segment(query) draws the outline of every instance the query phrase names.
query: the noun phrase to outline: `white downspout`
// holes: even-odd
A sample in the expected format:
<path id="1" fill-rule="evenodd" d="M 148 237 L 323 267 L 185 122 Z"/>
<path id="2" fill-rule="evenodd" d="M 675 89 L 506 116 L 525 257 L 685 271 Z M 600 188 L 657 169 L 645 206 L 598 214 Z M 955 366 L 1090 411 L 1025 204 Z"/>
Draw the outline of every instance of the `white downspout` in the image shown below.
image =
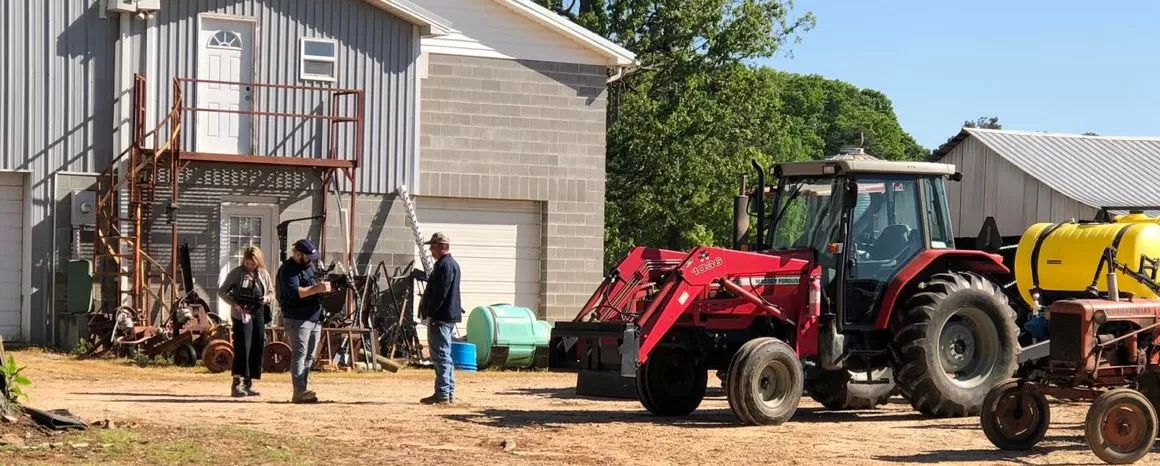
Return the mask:
<path id="1" fill-rule="evenodd" d="M 114 96 L 118 105 L 118 115 L 116 127 L 118 136 L 112 156 L 117 156 L 130 147 L 132 136 L 132 117 L 133 83 L 132 30 L 131 13 L 120 13 L 119 18 L 119 32 L 117 43 L 115 76 L 114 80 L 116 87 Z M 119 287 L 122 292 L 122 305 L 128 304 L 127 299 L 131 290 L 131 284 L 127 277 L 121 277 L 119 281 Z M 118 203 L 118 217 L 125 219 L 128 215 L 127 206 L 123 203 Z M 115 170 L 123 174 L 127 168 L 127 158 L 119 163 Z M 122 254 L 126 252 L 123 247 L 119 247 Z"/>
<path id="2" fill-rule="evenodd" d="M 159 121 L 159 104 L 158 93 L 160 77 L 158 58 L 158 33 L 156 12 L 145 12 L 146 18 L 146 53 L 145 57 L 146 65 L 144 72 L 147 86 L 146 97 L 146 131 L 150 131 Z M 146 147 L 153 148 L 153 138 L 147 138 Z"/>

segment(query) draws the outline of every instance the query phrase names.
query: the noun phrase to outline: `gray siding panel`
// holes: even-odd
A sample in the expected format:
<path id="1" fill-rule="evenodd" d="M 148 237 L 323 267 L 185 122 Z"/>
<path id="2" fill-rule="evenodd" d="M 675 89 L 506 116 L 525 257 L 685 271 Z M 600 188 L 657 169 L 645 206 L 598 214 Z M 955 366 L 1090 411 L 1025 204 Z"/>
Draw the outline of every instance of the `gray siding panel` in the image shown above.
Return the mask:
<path id="1" fill-rule="evenodd" d="M 943 162 L 954 164 L 964 177 L 960 183 L 949 182 L 948 197 L 956 237 L 973 237 L 977 235 L 985 218 L 989 216 L 995 217 L 1000 233 L 1005 236 L 1019 236 L 1029 225 L 1040 222 L 1058 222 L 1073 219 L 1093 219 L 1097 210 L 1061 194 L 1009 162 L 973 136 L 964 139 L 944 157 Z"/>
<path id="2" fill-rule="evenodd" d="M 0 170 L 24 170 L 32 172 L 31 220 L 33 231 L 32 257 L 31 338 L 34 342 L 46 341 L 47 335 L 44 325 L 51 281 L 53 227 L 49 221 L 54 203 L 53 175 L 64 171 L 87 172 L 101 170 L 109 161 L 112 153 L 114 44 L 118 26 L 115 20 L 101 19 L 98 0 L 5 0 L 0 8 Z"/>
<path id="3" fill-rule="evenodd" d="M 159 120 L 172 103 L 171 81 L 176 77 L 197 77 L 199 14 L 206 13 L 246 17 L 257 21 L 257 40 L 254 68 L 255 82 L 271 84 L 311 85 L 326 88 L 360 88 L 365 92 L 363 165 L 358 170 L 358 188 L 359 192 L 390 193 L 399 184 L 412 184 L 415 177 L 414 146 L 414 98 L 419 39 L 417 28 L 361 0 L 337 0 L 326 2 L 231 0 L 173 0 L 166 2 L 158 16 L 159 50 L 166 55 L 160 62 L 160 83 L 157 100 Z M 321 158 L 326 156 L 329 127 L 324 121 L 285 117 L 254 117 L 255 154 Z M 299 80 L 299 60 L 300 40 L 303 36 L 338 40 L 338 80 L 334 83 L 319 83 Z M 327 114 L 331 112 L 329 94 L 325 92 L 261 88 L 255 92 L 255 108 L 263 111 L 308 114 Z M 352 154 L 353 125 L 344 125 L 338 132 L 339 154 Z M 196 115 L 187 113 L 184 146 L 187 151 L 195 147 Z M 338 113 L 343 114 L 353 110 L 354 99 L 340 99 Z M 184 91 L 188 104 L 196 102 L 195 86 L 185 86 Z"/>

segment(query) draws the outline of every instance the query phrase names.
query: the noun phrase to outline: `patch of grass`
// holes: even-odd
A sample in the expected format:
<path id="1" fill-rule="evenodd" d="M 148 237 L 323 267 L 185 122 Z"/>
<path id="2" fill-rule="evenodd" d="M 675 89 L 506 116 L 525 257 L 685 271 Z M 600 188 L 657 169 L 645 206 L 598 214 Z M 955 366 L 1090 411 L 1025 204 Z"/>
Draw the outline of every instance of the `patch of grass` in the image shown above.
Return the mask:
<path id="1" fill-rule="evenodd" d="M 213 459 L 199 441 L 182 438 L 168 440 L 155 443 L 145 450 L 148 458 L 166 464 L 189 463 L 202 463 Z"/>

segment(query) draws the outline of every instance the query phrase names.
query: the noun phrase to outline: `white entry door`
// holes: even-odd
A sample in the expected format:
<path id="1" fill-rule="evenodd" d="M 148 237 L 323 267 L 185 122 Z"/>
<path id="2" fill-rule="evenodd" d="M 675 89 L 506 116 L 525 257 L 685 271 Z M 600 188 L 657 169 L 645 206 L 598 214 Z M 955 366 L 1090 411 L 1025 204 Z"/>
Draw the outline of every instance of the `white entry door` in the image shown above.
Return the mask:
<path id="1" fill-rule="evenodd" d="M 239 83 L 253 83 L 254 22 L 202 17 L 200 27 L 197 72 L 198 79 Z M 196 112 L 196 147 L 198 152 L 233 154 L 251 154 L 252 116 L 247 114 L 220 112 Z M 250 111 L 252 107 L 253 90 L 250 86 L 239 84 L 199 83 L 196 90 L 196 106 L 203 109 L 241 111 Z"/>
<path id="2" fill-rule="evenodd" d="M 219 271 L 218 286 L 222 284 L 230 271 L 241 264 L 244 251 L 248 246 L 257 246 L 263 253 L 267 269 L 273 277 L 277 268 L 278 252 L 274 234 L 274 225 L 276 221 L 276 206 L 233 205 L 227 204 L 222 206 L 222 210 L 219 237 Z M 229 306 L 219 298 L 217 302 L 217 312 L 225 319 L 229 319 Z"/>

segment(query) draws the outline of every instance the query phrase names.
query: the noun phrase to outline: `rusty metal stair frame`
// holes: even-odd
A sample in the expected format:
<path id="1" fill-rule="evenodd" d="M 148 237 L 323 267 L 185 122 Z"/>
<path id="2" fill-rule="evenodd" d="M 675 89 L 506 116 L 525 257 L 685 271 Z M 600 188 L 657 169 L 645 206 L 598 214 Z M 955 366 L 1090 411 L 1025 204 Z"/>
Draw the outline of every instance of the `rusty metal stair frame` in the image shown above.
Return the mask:
<path id="1" fill-rule="evenodd" d="M 175 82 L 173 105 L 167 116 L 150 131 L 145 131 L 145 78 L 138 74 L 134 76 L 132 126 L 133 135 L 131 145 L 114 158 L 97 179 L 97 216 L 93 251 L 94 279 L 102 285 L 101 301 L 107 310 L 129 305 L 136 313 L 135 320 L 146 325 L 153 324 L 152 309 L 157 306 L 168 308 L 177 300 L 176 247 L 172 248 L 170 266 L 164 266 L 150 254 L 150 234 L 160 181 L 159 174 L 162 169 L 169 169 L 168 184 L 174 201 L 177 194 L 177 180 L 175 176 L 182 126 L 182 92 Z M 176 223 L 171 223 L 172 240 L 176 243 Z M 115 286 L 115 291 L 105 292 L 105 284 Z M 145 143 L 151 139 L 153 144 L 147 148 Z"/>

